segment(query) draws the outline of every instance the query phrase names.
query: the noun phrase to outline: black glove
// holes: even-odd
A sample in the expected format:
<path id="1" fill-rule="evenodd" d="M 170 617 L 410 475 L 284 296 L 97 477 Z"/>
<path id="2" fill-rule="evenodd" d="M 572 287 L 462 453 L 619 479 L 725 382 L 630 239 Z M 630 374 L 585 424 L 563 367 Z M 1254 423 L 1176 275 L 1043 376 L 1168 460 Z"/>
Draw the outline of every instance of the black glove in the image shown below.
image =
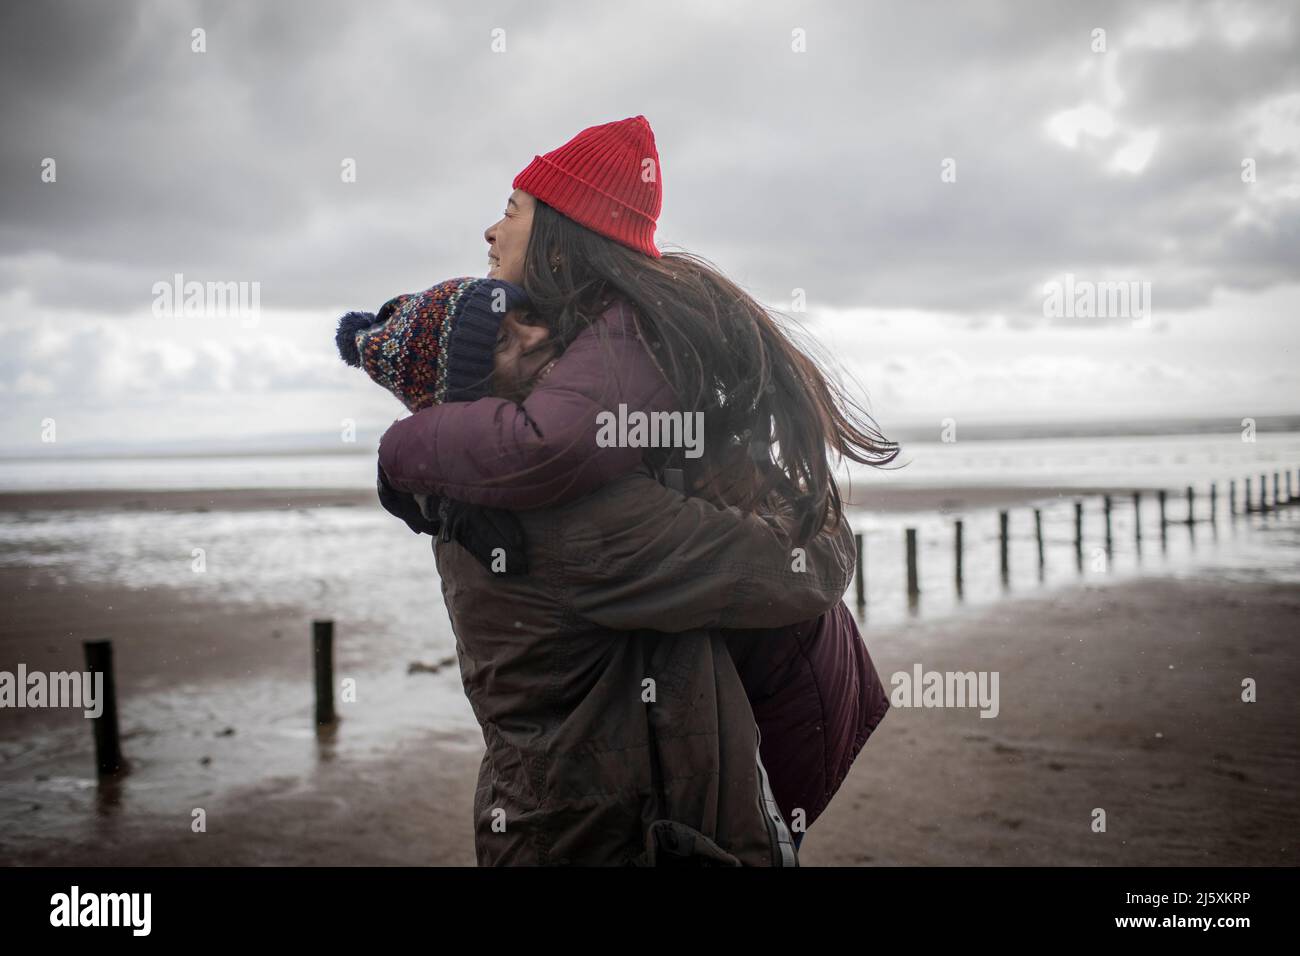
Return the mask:
<path id="1" fill-rule="evenodd" d="M 520 522 L 512 511 L 468 504 L 443 498 L 440 503 L 441 533 L 443 541 L 456 540 L 491 572 L 506 575 L 528 574 L 526 543 Z M 494 553 L 499 548 L 502 554 Z"/>
<path id="2" fill-rule="evenodd" d="M 378 469 L 377 488 L 381 503 L 386 510 L 405 521 L 413 532 L 441 536 L 443 541 L 455 540 L 468 550 L 483 566 L 494 573 L 520 575 L 528 573 L 526 543 L 521 524 L 514 513 L 506 510 L 482 507 L 444 498 L 437 499 L 437 518 L 426 517 L 414 495 L 393 489 L 380 465 Z M 498 548 L 504 553 L 499 556 L 493 553 Z"/>
<path id="3" fill-rule="evenodd" d="M 437 535 L 440 529 L 440 522 L 426 517 L 422 511 L 414 495 L 394 489 L 389 483 L 383 468 L 379 465 L 378 470 L 377 485 L 378 497 L 383 507 L 390 513 L 404 520 L 413 532 Z"/>

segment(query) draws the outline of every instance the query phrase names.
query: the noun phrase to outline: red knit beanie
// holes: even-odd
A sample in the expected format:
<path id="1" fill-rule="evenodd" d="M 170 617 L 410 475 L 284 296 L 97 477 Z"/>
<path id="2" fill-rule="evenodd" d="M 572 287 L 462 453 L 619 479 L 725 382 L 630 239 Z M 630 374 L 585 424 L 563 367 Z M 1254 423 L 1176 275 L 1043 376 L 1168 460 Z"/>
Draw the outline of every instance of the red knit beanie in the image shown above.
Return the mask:
<path id="1" fill-rule="evenodd" d="M 513 179 L 512 188 L 521 189 L 587 228 L 656 259 L 661 255 L 654 243 L 654 232 L 663 201 L 659 160 L 652 129 L 643 115 L 586 128 L 568 142 L 544 155 L 538 155 Z"/>

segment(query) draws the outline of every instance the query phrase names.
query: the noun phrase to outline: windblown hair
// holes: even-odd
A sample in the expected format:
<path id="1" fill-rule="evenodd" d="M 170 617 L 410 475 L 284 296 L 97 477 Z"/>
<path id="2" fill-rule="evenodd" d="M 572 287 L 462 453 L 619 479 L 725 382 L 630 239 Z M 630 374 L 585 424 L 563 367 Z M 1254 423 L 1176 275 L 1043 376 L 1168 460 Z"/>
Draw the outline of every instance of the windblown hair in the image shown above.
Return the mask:
<path id="1" fill-rule="evenodd" d="M 885 466 L 899 455 L 899 445 L 882 437 L 871 417 L 810 356 L 812 345 L 796 346 L 794 331 L 705 259 L 687 252 L 667 252 L 658 260 L 611 241 L 537 200 L 521 283 L 532 303 L 528 323 L 547 325 L 552 335 L 547 347 L 563 349 L 617 297 L 632 307 L 642 337 L 675 392 L 683 412 L 703 412 L 703 458 L 682 460 L 690 493 L 752 513 L 757 507 L 786 508 L 798 519 L 797 543 L 804 543 L 821 529 L 839 525 L 844 507 L 827 453 L 874 467 Z"/>

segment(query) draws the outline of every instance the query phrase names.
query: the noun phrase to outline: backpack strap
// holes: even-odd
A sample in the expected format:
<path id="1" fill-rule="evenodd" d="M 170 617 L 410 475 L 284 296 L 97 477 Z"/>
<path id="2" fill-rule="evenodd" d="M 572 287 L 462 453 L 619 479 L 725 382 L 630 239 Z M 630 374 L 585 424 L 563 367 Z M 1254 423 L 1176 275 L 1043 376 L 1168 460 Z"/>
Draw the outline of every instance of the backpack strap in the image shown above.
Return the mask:
<path id="1" fill-rule="evenodd" d="M 771 789 L 768 777 L 759 752 L 761 747 L 761 730 L 755 725 L 757 740 L 755 755 L 757 773 L 760 785 L 760 805 L 767 819 L 769 832 L 773 843 L 774 866 L 789 867 L 800 867 L 797 849 Z"/>

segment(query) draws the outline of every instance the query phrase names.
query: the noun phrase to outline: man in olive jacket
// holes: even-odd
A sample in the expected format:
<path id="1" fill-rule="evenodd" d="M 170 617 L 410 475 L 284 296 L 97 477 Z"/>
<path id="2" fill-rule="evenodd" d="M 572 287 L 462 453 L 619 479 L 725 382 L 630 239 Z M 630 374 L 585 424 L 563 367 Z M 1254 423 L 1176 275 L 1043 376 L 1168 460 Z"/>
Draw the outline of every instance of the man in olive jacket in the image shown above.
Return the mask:
<path id="1" fill-rule="evenodd" d="M 853 537 L 846 521 L 814 538 L 796 556 L 790 538 L 794 522 L 785 515 L 748 515 L 685 496 L 657 482 L 645 466 L 570 504 L 517 513 L 527 544 L 528 575 L 495 574 L 456 540 L 435 539 L 434 548 L 445 603 L 453 626 L 464 687 L 484 734 L 485 747 L 473 805 L 478 865 L 665 865 L 678 862 L 765 866 L 797 865 L 789 834 L 766 784 L 753 713 L 720 628 L 777 628 L 815 618 L 837 606 L 854 573 Z"/>

